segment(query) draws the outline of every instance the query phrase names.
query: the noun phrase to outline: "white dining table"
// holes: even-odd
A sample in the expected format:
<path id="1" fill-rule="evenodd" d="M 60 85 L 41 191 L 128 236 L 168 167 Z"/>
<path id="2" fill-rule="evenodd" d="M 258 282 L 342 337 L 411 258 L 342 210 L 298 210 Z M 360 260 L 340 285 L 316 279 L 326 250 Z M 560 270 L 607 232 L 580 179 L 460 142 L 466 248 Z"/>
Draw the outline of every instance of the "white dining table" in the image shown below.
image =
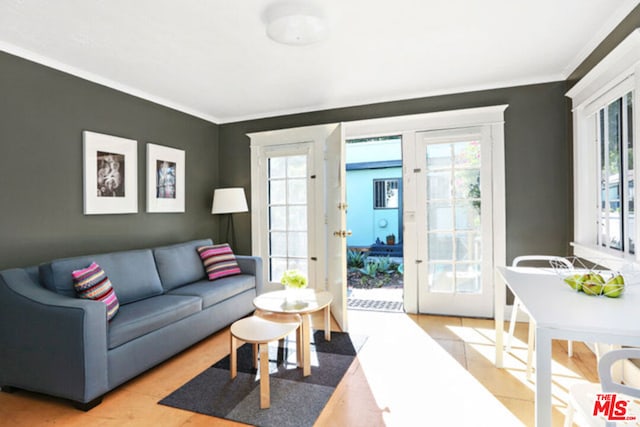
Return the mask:
<path id="1" fill-rule="evenodd" d="M 572 289 L 551 269 L 524 267 L 496 267 L 495 305 L 496 345 L 495 365 L 503 368 L 504 338 L 504 307 L 507 287 L 518 297 L 535 322 L 535 427 L 550 427 L 552 410 L 551 368 L 552 364 L 552 340 L 556 339 L 626 345 L 640 346 L 640 285 L 631 285 L 626 287 L 625 292 L 620 298 L 609 298 L 602 296 L 590 296 Z"/>

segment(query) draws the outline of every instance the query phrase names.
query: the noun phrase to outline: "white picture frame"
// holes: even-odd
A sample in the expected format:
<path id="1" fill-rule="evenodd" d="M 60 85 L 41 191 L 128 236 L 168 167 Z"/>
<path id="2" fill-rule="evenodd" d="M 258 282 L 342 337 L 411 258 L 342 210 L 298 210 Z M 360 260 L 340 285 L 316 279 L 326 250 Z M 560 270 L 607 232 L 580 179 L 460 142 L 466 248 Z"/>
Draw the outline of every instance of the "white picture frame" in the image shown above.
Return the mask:
<path id="1" fill-rule="evenodd" d="M 84 215 L 107 214 L 129 214 L 138 212 L 137 169 L 137 141 L 125 138 L 88 131 L 83 131 L 83 171 Z"/>
<path id="2" fill-rule="evenodd" d="M 171 147 L 163 146 L 151 143 L 147 143 L 147 212 L 152 213 L 185 213 L 185 151 Z"/>

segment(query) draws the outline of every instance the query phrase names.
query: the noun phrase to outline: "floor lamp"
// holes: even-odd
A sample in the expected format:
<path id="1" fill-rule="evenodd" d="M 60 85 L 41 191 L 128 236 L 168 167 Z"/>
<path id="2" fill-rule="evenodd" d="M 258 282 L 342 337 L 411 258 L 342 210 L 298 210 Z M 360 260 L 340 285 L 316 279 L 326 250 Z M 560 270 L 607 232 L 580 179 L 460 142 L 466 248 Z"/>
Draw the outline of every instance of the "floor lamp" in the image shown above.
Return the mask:
<path id="1" fill-rule="evenodd" d="M 231 244 L 232 248 L 236 251 L 236 245 L 235 232 L 233 220 L 233 213 L 248 212 L 248 208 L 246 200 L 245 193 L 243 188 L 222 188 L 220 189 L 215 189 L 213 199 L 212 209 L 211 214 L 227 214 L 228 216 L 226 232 L 226 241 Z"/>

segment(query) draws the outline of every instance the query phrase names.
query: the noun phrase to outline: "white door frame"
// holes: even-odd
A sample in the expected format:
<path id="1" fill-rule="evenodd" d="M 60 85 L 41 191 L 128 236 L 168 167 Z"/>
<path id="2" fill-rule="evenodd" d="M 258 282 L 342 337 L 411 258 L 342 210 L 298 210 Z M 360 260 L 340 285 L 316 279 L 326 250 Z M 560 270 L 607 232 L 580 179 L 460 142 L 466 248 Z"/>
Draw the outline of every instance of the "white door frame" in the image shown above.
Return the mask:
<path id="1" fill-rule="evenodd" d="M 494 290 L 492 285 L 494 275 L 492 217 L 492 172 L 491 155 L 492 149 L 491 130 L 489 124 L 479 127 L 451 129 L 416 133 L 416 156 L 409 160 L 409 167 L 418 166 L 413 170 L 418 179 L 415 187 L 417 204 L 416 209 L 417 251 L 421 261 L 416 267 L 418 271 L 418 309 L 422 313 L 452 315 L 470 317 L 489 317 L 493 316 Z M 481 218 L 481 292 L 472 294 L 453 292 L 429 292 L 428 278 L 429 270 L 427 194 L 427 147 L 431 144 L 453 143 L 466 141 L 480 141 L 480 153 Z M 454 220 L 451 226 L 456 229 Z"/>
<path id="2" fill-rule="evenodd" d="M 493 237 L 493 267 L 506 264 L 506 221 L 504 136 L 504 112 L 508 105 L 484 107 L 366 120 L 343 123 L 346 138 L 350 139 L 396 135 L 402 135 L 404 207 L 403 232 L 405 269 L 404 274 L 404 307 L 408 313 L 418 313 L 418 297 L 419 287 L 416 261 L 419 259 L 416 245 L 406 244 L 414 240 L 417 233 L 416 212 L 417 208 L 416 185 L 420 184 L 414 171 L 417 167 L 409 164 L 404 159 L 416 159 L 415 144 L 417 132 L 484 126 L 489 126 L 492 138 L 492 186 L 493 198 L 492 205 Z M 494 287 L 493 281 L 489 286 Z"/>
<path id="3" fill-rule="evenodd" d="M 266 181 L 267 171 L 264 161 L 269 150 L 281 146 L 283 150 L 304 144 L 310 147 L 309 154 L 312 159 L 312 164 L 308 171 L 309 176 L 308 189 L 316 209 L 308 211 L 308 218 L 310 225 L 308 239 L 310 272 L 314 271 L 313 276 L 309 275 L 309 287 L 319 290 L 326 290 L 326 268 L 321 267 L 326 265 L 326 243 L 324 235 L 324 209 L 319 208 L 324 206 L 323 184 L 325 179 L 324 174 L 324 143 L 327 138 L 338 125 L 313 126 L 261 132 L 248 134 L 251 140 L 251 213 L 252 235 L 252 254 L 268 260 L 268 248 L 264 245 L 265 237 L 268 233 L 267 214 L 267 195 L 265 191 L 260 191 Z M 281 284 L 265 282 L 265 291 L 269 291 L 282 289 Z M 263 261 L 263 277 L 268 278 L 268 263 Z M 311 268 L 311 263 L 316 264 L 315 268 Z"/>

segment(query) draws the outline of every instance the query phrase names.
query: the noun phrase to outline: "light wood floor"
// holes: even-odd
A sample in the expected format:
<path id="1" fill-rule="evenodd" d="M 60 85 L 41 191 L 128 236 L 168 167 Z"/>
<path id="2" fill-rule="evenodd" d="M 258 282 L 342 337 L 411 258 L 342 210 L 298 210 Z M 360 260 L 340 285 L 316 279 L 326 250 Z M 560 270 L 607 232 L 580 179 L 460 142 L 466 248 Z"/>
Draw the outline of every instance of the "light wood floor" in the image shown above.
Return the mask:
<path id="1" fill-rule="evenodd" d="M 316 426 L 438 426 L 443 425 L 504 426 L 533 425 L 534 413 L 533 384 L 525 379 L 526 343 L 527 324 L 518 324 L 514 349 L 515 356 L 507 356 L 504 370 L 494 368 L 494 338 L 493 321 L 464 318 L 349 311 L 350 333 L 369 336 L 367 341 L 317 421 Z M 229 333 L 227 328 L 106 395 L 102 404 L 87 413 L 80 412 L 64 401 L 21 391 L 12 394 L 0 393 L 0 425 L 29 427 L 44 425 L 78 426 L 232 426 L 240 424 L 159 405 L 158 401 L 228 354 Z M 567 358 L 565 342 L 554 342 L 553 389 L 554 399 L 553 424 L 559 426 L 563 423 L 567 386 L 573 382 L 583 380 L 596 381 L 595 357 L 582 343 L 574 343 L 574 358 Z M 313 322 L 321 328 L 321 317 L 316 317 Z"/>

